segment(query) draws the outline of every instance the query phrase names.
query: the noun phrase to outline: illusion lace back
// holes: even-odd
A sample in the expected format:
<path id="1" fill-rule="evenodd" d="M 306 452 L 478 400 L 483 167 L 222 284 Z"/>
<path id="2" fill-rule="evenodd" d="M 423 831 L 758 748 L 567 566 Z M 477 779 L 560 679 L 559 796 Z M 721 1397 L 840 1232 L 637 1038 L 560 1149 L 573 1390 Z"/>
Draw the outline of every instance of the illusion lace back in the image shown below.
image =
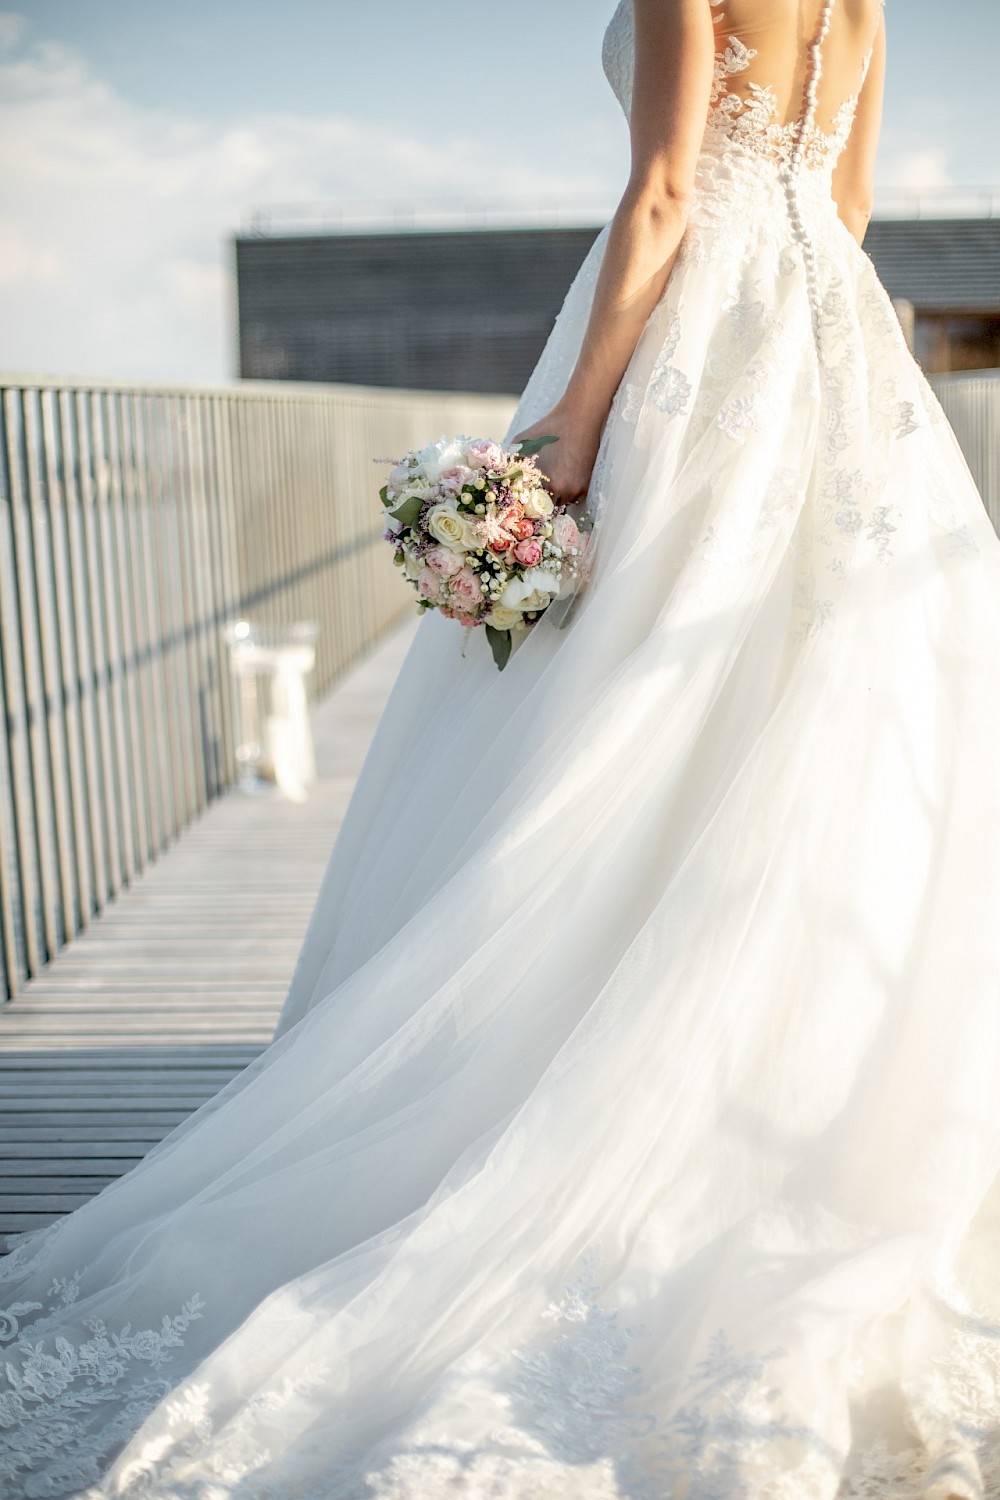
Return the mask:
<path id="1" fill-rule="evenodd" d="M 1000 547 L 958 447 L 870 264 L 838 217 L 830 189 L 880 19 L 875 0 L 729 0 L 715 15 L 718 64 L 689 223 L 665 290 L 644 327 L 605 424 L 589 497 L 597 516 L 592 579 L 564 618 L 542 615 L 498 675 L 486 642 L 425 614 L 381 719 L 324 878 L 273 1045 L 130 1173 L 74 1214 L 16 1247 L 6 1267 L 0 1470 L 3 1494 L 153 1500 L 871 1500 L 1000 1500 L 1000 779 Z M 603 229 L 572 284 L 505 438 L 550 412 L 577 359 L 609 233 Z M 605 67 L 627 113 L 634 46 L 630 0 L 624 0 L 605 35 Z"/>

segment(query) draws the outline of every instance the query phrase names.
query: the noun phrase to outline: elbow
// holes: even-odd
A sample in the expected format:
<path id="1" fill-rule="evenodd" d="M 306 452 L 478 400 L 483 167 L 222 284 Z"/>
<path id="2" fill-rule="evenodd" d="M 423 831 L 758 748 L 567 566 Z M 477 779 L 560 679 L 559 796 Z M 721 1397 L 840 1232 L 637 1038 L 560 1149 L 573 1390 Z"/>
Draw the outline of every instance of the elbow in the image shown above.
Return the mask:
<path id="1" fill-rule="evenodd" d="M 860 245 L 864 239 L 869 223 L 872 217 L 874 204 L 870 195 L 845 201 L 838 204 L 839 215 L 845 226 Z"/>

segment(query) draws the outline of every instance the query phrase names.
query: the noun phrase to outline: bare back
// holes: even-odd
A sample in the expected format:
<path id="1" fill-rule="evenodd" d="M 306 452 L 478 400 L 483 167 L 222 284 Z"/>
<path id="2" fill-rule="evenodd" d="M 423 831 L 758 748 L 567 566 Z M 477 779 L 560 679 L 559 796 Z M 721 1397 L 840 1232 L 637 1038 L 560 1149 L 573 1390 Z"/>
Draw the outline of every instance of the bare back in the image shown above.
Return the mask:
<path id="1" fill-rule="evenodd" d="M 730 97 L 752 106 L 765 92 L 774 108 L 775 123 L 788 127 L 802 116 L 805 91 L 811 73 L 810 50 L 818 38 L 826 8 L 823 0 L 723 0 L 712 8 L 718 56 L 742 48 L 741 69 L 726 76 L 725 92 Z M 814 126 L 828 134 L 835 133 L 845 107 L 850 107 L 861 90 L 881 16 L 881 0 L 838 0 L 829 10 L 828 29 L 820 47 L 821 66 L 817 71 Z"/>

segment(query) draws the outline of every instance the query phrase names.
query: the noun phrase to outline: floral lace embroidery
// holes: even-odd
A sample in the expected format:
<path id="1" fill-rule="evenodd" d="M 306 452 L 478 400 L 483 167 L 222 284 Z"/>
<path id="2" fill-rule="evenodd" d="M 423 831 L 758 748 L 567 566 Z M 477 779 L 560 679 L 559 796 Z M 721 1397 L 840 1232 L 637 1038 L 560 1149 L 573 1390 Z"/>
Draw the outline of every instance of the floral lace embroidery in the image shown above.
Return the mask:
<path id="1" fill-rule="evenodd" d="M 800 125 L 798 119 L 784 124 L 778 121 L 779 110 L 775 90 L 769 85 L 749 84 L 746 97 L 727 90 L 726 80 L 747 70 L 757 53 L 732 35 L 716 55 L 705 142 L 705 148 L 714 151 L 728 143 L 775 162 L 787 162 L 799 139 Z M 631 0 L 621 0 L 605 32 L 602 47 L 602 63 L 606 76 L 626 116 L 630 112 L 634 77 L 634 30 Z M 851 131 L 857 107 L 858 93 L 844 100 L 835 115 L 830 132 L 811 125 L 802 136 L 803 163 L 810 168 L 830 168 L 841 152 Z M 863 61 L 862 83 L 866 75 L 872 55 L 871 50 Z M 713 9 L 719 10 L 725 0 L 711 0 Z"/>
<path id="2" fill-rule="evenodd" d="M 131 1434 L 171 1388 L 170 1377 L 140 1373 L 138 1366 L 157 1372 L 169 1363 L 172 1351 L 182 1346 L 187 1328 L 200 1317 L 204 1304 L 197 1294 L 184 1303 L 177 1315 L 164 1314 L 158 1329 L 133 1330 L 129 1323 L 115 1332 L 96 1316 L 82 1320 L 90 1336 L 75 1344 L 60 1331 L 78 1296 L 81 1276 L 54 1280 L 47 1309 L 37 1302 L 17 1302 L 0 1312 L 0 1342 L 7 1346 L 0 1368 L 0 1491 L 23 1495 L 25 1499 L 74 1492 L 98 1479 L 105 1457 Z"/>
<path id="3" fill-rule="evenodd" d="M 348 1492 L 386 1500 L 440 1500 L 460 1492 L 468 1500 L 528 1500 L 536 1495 L 578 1497 L 584 1480 L 588 1500 L 657 1500 L 675 1494 L 743 1500 L 799 1500 L 837 1490 L 838 1500 L 918 1500 L 937 1478 L 970 1475 L 968 1495 L 1000 1499 L 1000 1328 L 975 1317 L 956 1291 L 942 1304 L 948 1329 L 945 1345 L 914 1402 L 914 1416 L 930 1444 L 891 1450 L 881 1438 L 853 1457 L 846 1478 L 847 1454 L 783 1411 L 781 1383 L 774 1370 L 784 1351 L 745 1355 L 734 1349 L 721 1331 L 712 1337 L 690 1375 L 685 1398 L 665 1420 L 648 1409 L 641 1370 L 629 1353 L 642 1329 L 602 1306 L 595 1247 L 583 1256 L 577 1274 L 542 1317 L 557 1329 L 514 1352 L 516 1374 L 505 1392 L 505 1403 L 517 1420 L 494 1431 L 486 1448 L 455 1441 L 430 1418 L 381 1468 L 365 1473 L 366 1489 Z"/>
<path id="4" fill-rule="evenodd" d="M 728 142 L 777 163 L 787 163 L 799 142 L 800 132 L 803 165 L 812 168 L 830 168 L 847 142 L 857 109 L 858 93 L 844 100 L 835 114 L 831 131 L 825 131 L 811 123 L 802 132 L 799 119 L 782 124 L 778 120 L 779 109 L 775 91 L 771 85 L 749 84 L 746 97 L 726 90 L 726 80 L 747 70 L 757 53 L 731 35 L 724 50 L 716 55 L 705 145 L 716 148 Z M 863 77 L 867 72 L 871 56 L 870 52 L 863 63 Z"/>

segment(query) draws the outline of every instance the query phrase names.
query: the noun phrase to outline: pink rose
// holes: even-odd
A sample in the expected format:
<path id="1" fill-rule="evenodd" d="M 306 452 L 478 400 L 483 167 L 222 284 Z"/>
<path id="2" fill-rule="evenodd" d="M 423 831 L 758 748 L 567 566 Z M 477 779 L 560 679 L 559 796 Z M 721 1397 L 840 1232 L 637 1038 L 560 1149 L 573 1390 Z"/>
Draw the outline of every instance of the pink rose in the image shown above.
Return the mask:
<path id="1" fill-rule="evenodd" d="M 443 471 L 439 474 L 437 483 L 440 490 L 447 494 L 457 494 L 462 488 L 464 484 L 472 482 L 475 478 L 475 471 L 465 465 L 452 467 Z"/>
<path id="2" fill-rule="evenodd" d="M 542 559 L 542 548 L 540 542 L 536 539 L 532 538 L 519 541 L 514 548 L 514 556 L 522 564 L 529 567 L 534 566 Z"/>
<path id="3" fill-rule="evenodd" d="M 461 556 L 450 549 L 442 546 L 435 546 L 428 549 L 424 559 L 425 563 L 438 577 L 447 578 L 458 572 L 463 566 Z"/>
<path id="4" fill-rule="evenodd" d="M 581 535 L 574 519 L 568 514 L 560 514 L 553 519 L 553 541 L 564 551 L 579 547 Z"/>
<path id="5" fill-rule="evenodd" d="M 511 529 L 519 539 L 525 539 L 534 536 L 534 523 L 527 518 L 523 518 L 512 525 Z"/>
<path id="6" fill-rule="evenodd" d="M 440 583 L 437 575 L 430 567 L 426 566 L 421 569 L 417 579 L 418 590 L 422 596 L 432 602 L 438 602 L 440 598 Z"/>
<path id="7" fill-rule="evenodd" d="M 475 439 L 466 444 L 465 450 L 467 463 L 476 469 L 502 470 L 505 466 L 504 454 L 499 445 L 488 439 Z"/>
<path id="8" fill-rule="evenodd" d="M 456 611 L 452 611 L 451 617 L 464 627 L 477 626 L 480 622 L 476 617 Z"/>
<path id="9" fill-rule="evenodd" d="M 452 597 L 467 607 L 479 604 L 482 599 L 482 591 L 479 579 L 469 566 L 464 566 L 461 570 L 448 581 Z"/>

